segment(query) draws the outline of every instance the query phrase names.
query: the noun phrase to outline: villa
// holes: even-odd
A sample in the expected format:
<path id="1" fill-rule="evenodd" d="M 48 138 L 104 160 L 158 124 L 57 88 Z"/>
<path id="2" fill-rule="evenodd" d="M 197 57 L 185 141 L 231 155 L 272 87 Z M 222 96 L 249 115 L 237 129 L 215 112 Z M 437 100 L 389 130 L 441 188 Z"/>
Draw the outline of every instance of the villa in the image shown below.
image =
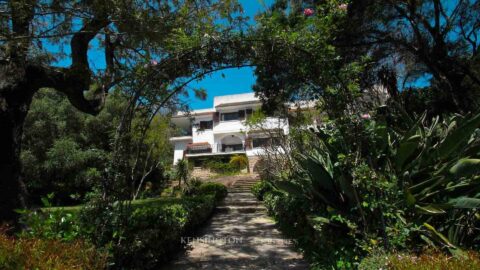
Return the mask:
<path id="1" fill-rule="evenodd" d="M 245 154 L 249 161 L 249 171 L 255 171 L 255 165 L 263 151 L 263 145 L 275 143 L 275 139 L 270 134 L 277 132 L 288 134 L 289 130 L 289 126 L 288 119 L 273 117 L 267 117 L 262 124 L 262 129 L 252 129 L 246 124 L 246 120 L 257 110 L 261 108 L 261 103 L 259 99 L 254 96 L 254 93 L 247 93 L 214 97 L 213 108 L 197 110 L 192 111 L 189 113 L 180 112 L 172 118 L 172 122 L 180 131 L 179 136 L 173 137 L 169 140 L 174 144 L 174 165 L 180 160 L 184 158 L 195 161 L 201 159 L 205 160 L 213 156 L 229 156 L 239 154 Z"/>

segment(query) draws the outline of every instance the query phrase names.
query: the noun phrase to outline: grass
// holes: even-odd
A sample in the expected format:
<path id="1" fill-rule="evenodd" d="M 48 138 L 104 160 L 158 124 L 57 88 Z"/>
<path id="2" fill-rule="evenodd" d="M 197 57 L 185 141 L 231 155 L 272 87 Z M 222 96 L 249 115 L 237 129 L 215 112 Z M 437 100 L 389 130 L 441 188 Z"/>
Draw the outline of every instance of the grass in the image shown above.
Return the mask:
<path id="1" fill-rule="evenodd" d="M 131 205 L 134 206 L 146 206 L 154 204 L 157 205 L 180 203 L 185 200 L 185 198 L 165 197 L 160 197 L 156 198 L 150 198 L 131 201 Z M 42 208 L 42 211 L 49 212 L 59 211 L 72 212 L 78 211 L 82 209 L 84 205 L 78 205 L 76 206 L 68 206 L 48 207 Z"/>

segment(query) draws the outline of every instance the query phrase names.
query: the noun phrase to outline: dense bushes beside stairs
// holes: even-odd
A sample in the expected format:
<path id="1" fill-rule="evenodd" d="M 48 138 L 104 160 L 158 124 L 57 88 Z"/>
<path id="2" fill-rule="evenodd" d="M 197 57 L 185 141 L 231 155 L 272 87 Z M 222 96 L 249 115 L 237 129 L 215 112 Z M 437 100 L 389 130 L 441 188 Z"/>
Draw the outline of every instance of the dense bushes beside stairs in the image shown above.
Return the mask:
<path id="1" fill-rule="evenodd" d="M 315 130 L 293 133 L 289 148 L 294 150 L 289 154 L 290 168 L 279 167 L 278 172 L 264 184 L 258 184 L 252 191 L 262 198 L 269 212 L 288 236 L 298 240 L 298 244 L 308 259 L 319 269 L 329 268 L 352 269 L 358 267 L 364 257 L 368 257 L 378 250 L 393 254 L 399 252 L 410 254 L 420 254 L 431 249 L 457 259 L 461 258 L 471 250 L 478 250 L 480 246 L 479 192 L 480 134 L 480 114 L 462 116 L 458 115 L 428 120 L 426 115 L 413 119 L 404 116 L 402 126 L 391 127 L 380 113 L 367 119 L 353 117 L 329 122 Z"/>
<path id="2" fill-rule="evenodd" d="M 195 229 L 209 218 L 218 202 L 226 196 L 226 189 L 223 185 L 215 183 L 201 183 L 196 188 L 195 194 L 178 198 L 172 197 L 164 197 L 133 201 L 129 203 L 130 209 L 126 225 L 122 231 L 115 231 L 115 223 L 123 221 L 120 216 L 115 215 L 117 209 L 111 209 L 111 229 L 105 237 L 108 240 L 104 246 L 98 248 L 106 249 L 109 253 L 109 263 L 113 269 L 156 269 L 162 263 L 171 259 L 174 254 L 185 247 L 186 242 L 182 241 L 182 236 L 191 236 Z M 23 232 L 21 239 L 42 239 L 61 240 L 71 243 L 80 239 L 94 243 L 98 242 L 94 220 L 96 216 L 91 213 L 88 208 L 76 207 L 66 207 L 64 208 L 46 208 L 41 211 L 24 214 L 23 221 L 28 229 Z"/>

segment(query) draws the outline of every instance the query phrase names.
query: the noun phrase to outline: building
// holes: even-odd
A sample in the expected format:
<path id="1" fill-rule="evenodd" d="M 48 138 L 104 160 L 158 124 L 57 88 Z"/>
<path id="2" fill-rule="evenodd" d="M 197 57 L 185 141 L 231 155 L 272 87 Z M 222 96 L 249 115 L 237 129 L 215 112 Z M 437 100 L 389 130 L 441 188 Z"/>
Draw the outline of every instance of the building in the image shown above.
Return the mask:
<path id="1" fill-rule="evenodd" d="M 172 118 L 172 122 L 180 131 L 179 135 L 170 139 L 174 146 L 174 165 L 181 159 L 196 160 L 196 159 L 214 156 L 227 156 L 237 154 L 244 154 L 248 157 L 250 170 L 253 171 L 259 155 L 264 151 L 262 147 L 266 144 L 271 144 L 274 139 L 271 134 L 278 132 L 288 135 L 289 129 L 288 119 L 274 117 L 267 117 L 262 123 L 261 129 L 255 128 L 249 128 L 246 122 L 261 106 L 260 100 L 254 96 L 254 93 L 247 93 L 214 97 L 214 103 L 213 108 L 199 110 L 195 110 L 187 114 L 180 112 Z"/>

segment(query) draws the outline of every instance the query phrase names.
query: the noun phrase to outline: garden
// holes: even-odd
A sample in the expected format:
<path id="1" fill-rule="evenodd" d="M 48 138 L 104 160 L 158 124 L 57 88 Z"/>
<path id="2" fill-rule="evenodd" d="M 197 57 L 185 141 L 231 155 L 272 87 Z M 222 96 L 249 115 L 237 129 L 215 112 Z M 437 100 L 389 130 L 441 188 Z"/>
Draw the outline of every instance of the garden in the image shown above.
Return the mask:
<path id="1" fill-rule="evenodd" d="M 286 237 L 292 238 L 313 269 L 480 269 L 480 39 L 480 1 L 465 1 L 277 0 L 260 1 L 258 10 L 251 12 L 251 1 L 219 1 L 197 0 L 175 1 L 56 1 L 12 0 L 0 2 L 0 269 L 157 269 L 187 247 L 179 239 L 193 234 L 211 217 L 216 206 L 228 195 L 225 185 L 196 181 L 190 174 L 195 163 L 220 175 L 233 175 L 248 169 L 248 157 L 239 154 L 225 159 L 181 160 L 173 167 L 173 149 L 170 139 L 180 132 L 170 121 L 174 114 L 191 111 L 191 99 L 206 100 L 209 90 L 194 83 L 229 70 L 249 69 L 255 82 L 251 88 L 263 106 L 245 123 L 253 130 L 262 130 L 267 115 L 289 119 L 290 132 L 282 135 L 273 131 L 257 170 L 262 180 L 251 189 Z"/>

